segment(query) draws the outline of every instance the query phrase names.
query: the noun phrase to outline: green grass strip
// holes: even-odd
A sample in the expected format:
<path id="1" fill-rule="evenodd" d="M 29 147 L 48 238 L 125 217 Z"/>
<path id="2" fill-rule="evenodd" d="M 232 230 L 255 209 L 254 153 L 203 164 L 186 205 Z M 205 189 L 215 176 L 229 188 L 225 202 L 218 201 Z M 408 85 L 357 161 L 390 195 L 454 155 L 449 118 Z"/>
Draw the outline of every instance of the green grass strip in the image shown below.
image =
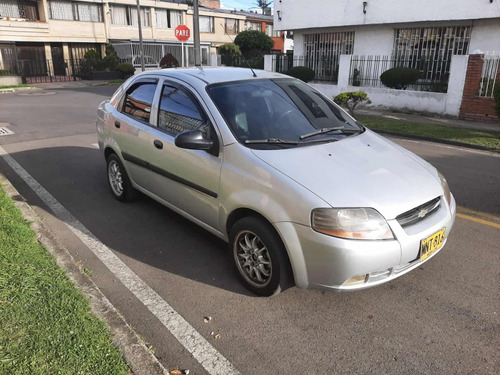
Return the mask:
<path id="1" fill-rule="evenodd" d="M 8 85 L 0 86 L 0 89 L 6 89 L 15 88 L 19 88 L 32 87 L 34 87 L 28 84 L 22 84 L 20 85 Z"/>
<path id="2" fill-rule="evenodd" d="M 20 212 L 0 187 L 0 374 L 18 375 L 25 374 L 35 375 L 60 374 L 88 374 L 96 375 L 129 374 L 128 367 L 120 351 L 111 343 L 111 335 L 105 324 L 91 313 L 89 303 L 66 276 L 64 271 L 56 265 L 55 260 L 37 240 L 35 234 Z"/>
<path id="3" fill-rule="evenodd" d="M 474 145 L 478 145 L 500 149 L 500 132 L 492 132 L 461 128 L 456 128 L 444 126 L 418 123 L 404 120 L 398 120 L 375 116 L 361 116 L 356 116 L 357 120 L 368 127 L 375 130 L 383 130 L 397 132 L 403 134 L 423 136 L 437 139 L 455 141 Z"/>

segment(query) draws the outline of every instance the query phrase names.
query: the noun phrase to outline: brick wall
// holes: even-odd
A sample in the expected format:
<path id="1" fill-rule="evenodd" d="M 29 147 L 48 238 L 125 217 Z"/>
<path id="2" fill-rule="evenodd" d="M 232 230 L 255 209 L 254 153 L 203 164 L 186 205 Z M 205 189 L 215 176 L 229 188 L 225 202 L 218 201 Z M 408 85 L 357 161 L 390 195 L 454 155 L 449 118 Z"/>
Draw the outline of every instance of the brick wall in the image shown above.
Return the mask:
<path id="1" fill-rule="evenodd" d="M 480 54 L 469 55 L 468 64 L 462 102 L 459 115 L 460 119 L 482 122 L 500 122 L 495 112 L 495 103 L 493 98 L 479 97 L 479 92 L 483 63 L 483 59 L 484 55 Z M 496 79 L 500 83 L 500 69 L 499 68 Z"/>

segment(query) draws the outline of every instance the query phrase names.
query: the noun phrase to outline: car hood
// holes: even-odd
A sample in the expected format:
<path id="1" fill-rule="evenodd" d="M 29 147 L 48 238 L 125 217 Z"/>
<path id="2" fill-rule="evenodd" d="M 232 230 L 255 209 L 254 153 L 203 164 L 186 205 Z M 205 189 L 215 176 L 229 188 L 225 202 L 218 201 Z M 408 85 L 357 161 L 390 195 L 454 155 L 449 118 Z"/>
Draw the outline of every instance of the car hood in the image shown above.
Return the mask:
<path id="1" fill-rule="evenodd" d="M 333 207 L 370 207 L 376 209 L 388 220 L 396 216 L 443 194 L 443 190 L 437 176 L 435 168 L 410 152 L 394 144 L 390 141 L 366 129 L 363 134 L 346 138 L 340 141 L 280 150 L 252 150 L 253 154 L 263 161 L 311 191 Z"/>

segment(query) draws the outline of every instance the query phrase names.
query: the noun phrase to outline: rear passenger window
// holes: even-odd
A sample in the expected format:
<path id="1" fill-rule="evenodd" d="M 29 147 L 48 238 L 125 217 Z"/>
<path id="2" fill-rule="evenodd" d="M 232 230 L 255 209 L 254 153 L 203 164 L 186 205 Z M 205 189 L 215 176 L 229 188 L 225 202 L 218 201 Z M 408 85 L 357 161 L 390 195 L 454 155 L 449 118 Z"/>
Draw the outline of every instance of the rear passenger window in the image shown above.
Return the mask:
<path id="1" fill-rule="evenodd" d="M 160 101 L 158 123 L 159 128 L 175 135 L 182 132 L 192 130 L 200 130 L 206 133 L 207 125 L 200 111 L 195 98 L 181 88 L 167 85 L 164 85 Z"/>
<path id="2" fill-rule="evenodd" d="M 149 122 L 151 109 L 152 104 L 157 84 L 152 82 L 139 82 L 131 87 L 127 92 L 123 109 L 123 112 L 143 121 Z"/>

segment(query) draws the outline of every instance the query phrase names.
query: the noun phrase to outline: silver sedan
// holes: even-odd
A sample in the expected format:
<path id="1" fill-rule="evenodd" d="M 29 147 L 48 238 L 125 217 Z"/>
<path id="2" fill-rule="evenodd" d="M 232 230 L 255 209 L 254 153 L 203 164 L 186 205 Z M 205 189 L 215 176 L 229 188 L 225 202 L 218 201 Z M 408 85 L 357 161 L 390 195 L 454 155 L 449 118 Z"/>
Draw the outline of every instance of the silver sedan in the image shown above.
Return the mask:
<path id="1" fill-rule="evenodd" d="M 102 102 L 98 108 L 97 131 L 100 148 L 107 163 L 107 174 L 111 192 L 120 201 L 132 200 L 140 191 L 228 242 L 237 273 L 248 289 L 259 295 L 270 296 L 293 284 L 299 287 L 344 291 L 362 289 L 389 281 L 417 267 L 434 256 L 443 248 L 454 222 L 456 206 L 445 179 L 435 168 L 415 155 L 364 127 L 330 100 L 300 80 L 279 74 L 240 68 L 198 69 L 194 68 L 144 72 L 131 78 L 120 87 L 110 100 Z"/>

